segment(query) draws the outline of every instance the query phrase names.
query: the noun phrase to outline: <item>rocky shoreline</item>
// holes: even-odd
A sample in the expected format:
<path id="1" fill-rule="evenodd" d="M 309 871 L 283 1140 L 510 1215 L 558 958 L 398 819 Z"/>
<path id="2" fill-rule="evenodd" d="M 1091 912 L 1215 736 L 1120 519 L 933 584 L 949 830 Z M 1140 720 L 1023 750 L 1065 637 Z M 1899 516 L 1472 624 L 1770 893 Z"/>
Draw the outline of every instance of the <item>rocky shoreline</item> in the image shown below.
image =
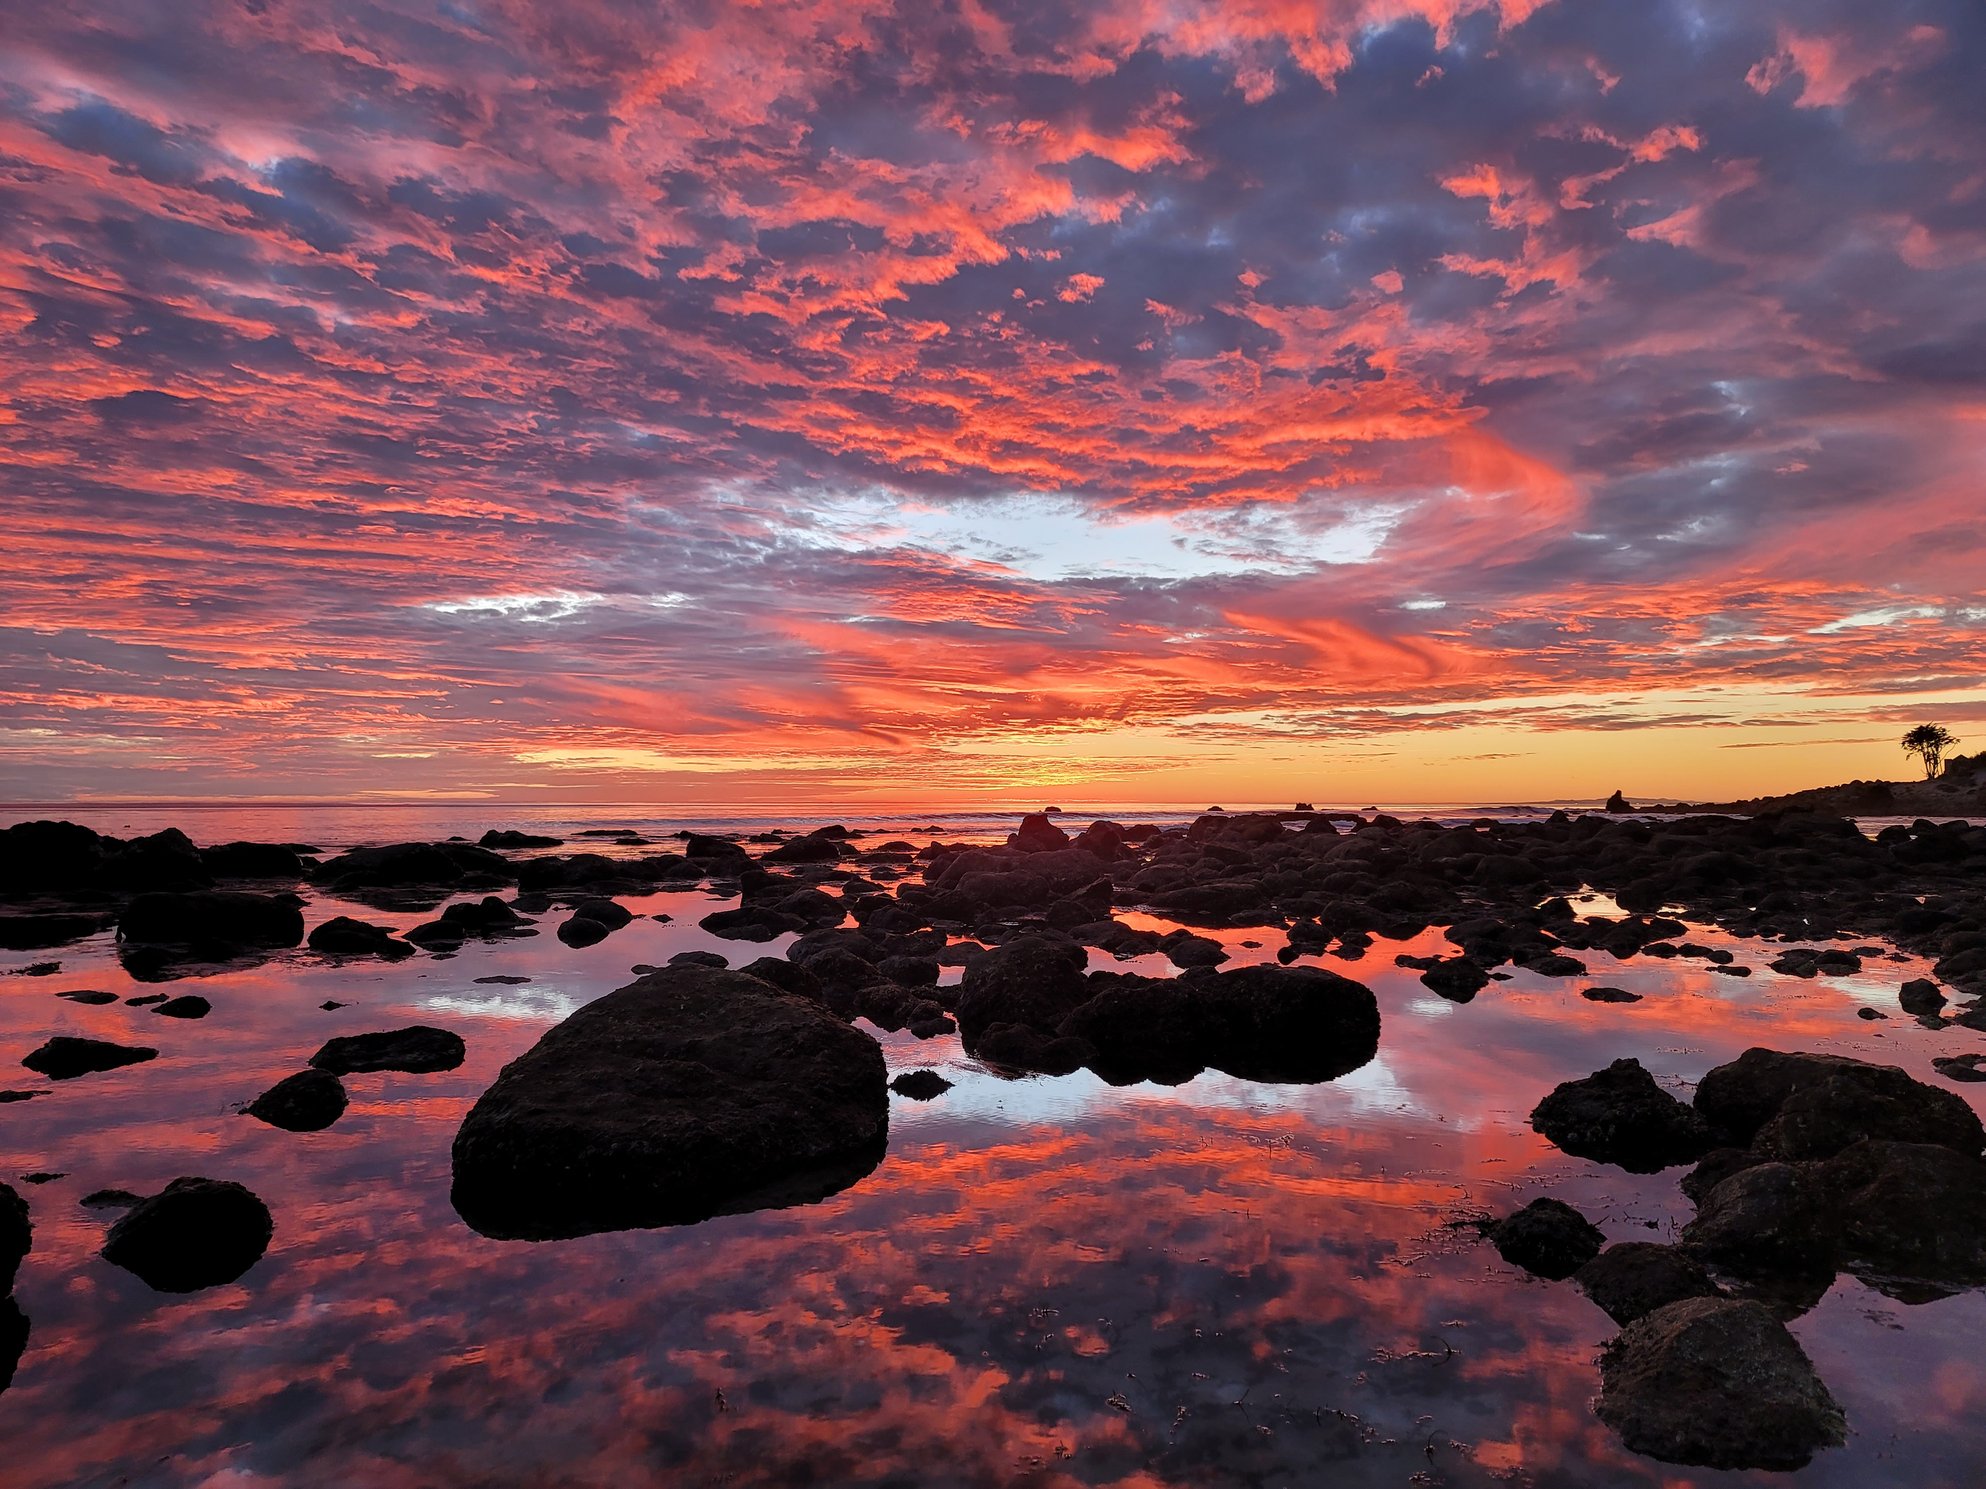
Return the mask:
<path id="1" fill-rule="evenodd" d="M 1187 1082 L 1206 1069 L 1265 1083 L 1329 1082 L 1372 1061 L 1384 1038 L 1377 1000 L 1349 974 L 1374 943 L 1440 931 L 1449 951 L 1401 960 L 1439 997 L 1464 1004 L 1515 971 L 1582 981 L 1637 959 L 1689 959 L 1734 978 L 1753 968 L 1688 940 L 1687 920 L 1767 943 L 1772 970 L 1795 978 L 1849 972 L 1896 946 L 1930 961 L 1934 976 L 1899 987 L 1897 1013 L 1930 1026 L 1986 1030 L 1986 828 L 1922 818 L 1867 836 L 1842 815 L 1804 810 L 1651 819 L 1616 811 L 1454 825 L 1318 813 L 1206 814 L 1185 827 L 1097 821 L 1074 833 L 1036 813 L 999 846 L 912 841 L 842 827 L 734 838 L 604 833 L 596 846 L 493 828 L 480 842 L 399 843 L 325 855 L 302 843 L 198 846 L 176 830 L 124 841 L 56 821 L 0 828 L 0 948 L 43 954 L 112 930 L 120 963 L 140 982 L 177 981 L 280 956 L 320 962 L 453 956 L 468 944 L 554 933 L 574 949 L 613 937 L 635 918 L 621 898 L 695 888 L 737 900 L 699 923 L 739 955 L 688 954 L 576 1012 L 505 1069 L 463 1121 L 454 1148 L 455 1207 L 490 1237 L 544 1239 L 812 1201 L 861 1180 L 883 1155 L 891 1089 L 876 1044 L 855 1021 L 925 1039 L 954 1034 L 988 1071 L 1015 1078 L 1087 1069 L 1111 1084 Z M 1633 1449 L 1675 1462 L 1784 1466 L 1840 1440 L 1840 1411 L 1783 1328 L 1842 1269 L 1905 1297 L 1986 1284 L 1984 1139 L 1966 1102 L 1893 1070 L 1827 1056 L 1759 1049 L 1706 1079 L 1692 1104 L 1678 1101 L 1627 1060 L 1543 1096 L 1533 1124 L 1569 1155 L 1647 1173 L 1694 1163 L 1683 1185 L 1699 1213 L 1677 1246 L 1598 1249 L 1582 1216 L 1549 1200 L 1485 1228 L 1512 1261 L 1547 1276 L 1575 1276 L 1623 1329 L 1606 1356 L 1600 1414 Z M 159 1286 L 207 1287 L 252 1268 L 279 1217 L 228 1181 L 188 1176 L 131 1208 L 106 1237 L 105 1256 Z M 336 1039 L 245 1109 L 268 1125 L 308 1133 L 339 1121 L 349 1071 L 445 1071 L 463 1060 L 459 1036 L 419 1025 Z M 56 1081 L 153 1059 L 151 1047 L 54 1038 L 23 1063 Z M 1759 1410 L 1679 1422 L 1658 1403 L 1721 1390 L 1708 1359 L 1753 1361 Z M 1189 927 L 1279 936 L 1278 964 L 1231 967 L 1221 942 Z M 0 1193 L 0 1261 L 32 1244 L 25 1201 Z M 187 1260 L 186 1225 L 233 1237 L 209 1271 Z M 1092 955 L 1164 957 L 1176 976 L 1092 968 Z M 400 933 L 321 902 L 433 916 Z M 1580 913 L 1575 897 L 1607 895 L 1618 913 Z M 898 1088 L 908 1100 L 942 1095 L 936 1078 Z M 1963 1055 L 1939 1066 L 1950 1081 L 1977 1078 Z M 27 1328 L 0 1307 L 0 1346 Z M 1632 1002 L 1634 994 L 1594 985 L 1593 1002 Z"/>

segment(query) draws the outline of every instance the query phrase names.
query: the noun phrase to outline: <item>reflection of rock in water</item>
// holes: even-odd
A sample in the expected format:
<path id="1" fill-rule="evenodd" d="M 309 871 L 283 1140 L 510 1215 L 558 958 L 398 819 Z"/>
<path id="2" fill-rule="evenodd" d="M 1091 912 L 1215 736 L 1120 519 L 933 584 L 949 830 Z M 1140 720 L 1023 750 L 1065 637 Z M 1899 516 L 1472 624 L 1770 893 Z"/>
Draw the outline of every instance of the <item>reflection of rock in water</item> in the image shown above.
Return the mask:
<path id="1" fill-rule="evenodd" d="M 0 1393 L 11 1385 L 30 1333 L 30 1322 L 12 1296 L 0 1298 Z"/>
<path id="2" fill-rule="evenodd" d="M 737 972 L 677 966 L 650 974 L 579 1010 L 506 1068 L 466 1117 L 454 1141 L 454 1204 L 465 1220 L 483 1234 L 506 1239 L 541 1239 L 697 1221 L 717 1215 L 812 1202 L 854 1184 L 880 1162 L 887 1141 L 888 1101 L 884 1059 L 874 1041 L 820 1007 Z"/>

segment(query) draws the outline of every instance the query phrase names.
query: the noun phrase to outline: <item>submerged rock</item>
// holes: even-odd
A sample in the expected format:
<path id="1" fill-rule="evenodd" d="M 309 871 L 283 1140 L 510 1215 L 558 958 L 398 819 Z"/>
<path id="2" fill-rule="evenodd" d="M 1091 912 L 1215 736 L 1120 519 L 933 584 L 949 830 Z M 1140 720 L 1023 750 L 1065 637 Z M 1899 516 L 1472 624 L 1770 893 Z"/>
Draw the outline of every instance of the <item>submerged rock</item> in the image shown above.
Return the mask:
<path id="1" fill-rule="evenodd" d="M 1845 1417 L 1796 1340 L 1765 1306 L 1756 1302 L 1702 1297 L 1671 1303 L 1629 1324 L 1604 1352 L 1598 1413 L 1630 1449 L 1666 1462 L 1717 1468 L 1795 1469 L 1806 1464 L 1816 1452 L 1845 1441 Z"/>
<path id="2" fill-rule="evenodd" d="M 1616 1164 L 1632 1172 L 1647 1173 L 1700 1158 L 1712 1145 L 1711 1129 L 1696 1110 L 1661 1089 L 1636 1059 L 1621 1059 L 1588 1077 L 1560 1084 L 1531 1112 L 1531 1126 L 1568 1154 Z"/>
<path id="3" fill-rule="evenodd" d="M 336 1037 L 326 1042 L 310 1059 L 310 1066 L 339 1076 L 359 1072 L 390 1071 L 433 1073 L 460 1067 L 467 1053 L 461 1036 L 436 1027 L 416 1025 L 395 1030 Z"/>
<path id="4" fill-rule="evenodd" d="M 398 961 L 416 954 L 416 948 L 408 942 L 395 938 L 386 928 L 345 916 L 338 916 L 311 929 L 307 942 L 310 949 L 328 955 L 374 955 Z"/>
<path id="5" fill-rule="evenodd" d="M 1607 1247 L 1597 1257 L 1581 1266 L 1575 1275 L 1579 1287 L 1618 1324 L 1624 1325 L 1668 1304 L 1692 1298 L 1722 1296 L 1721 1291 L 1696 1259 L 1677 1247 L 1647 1242 L 1623 1242 Z"/>
<path id="6" fill-rule="evenodd" d="M 245 1110 L 247 1114 L 271 1126 L 294 1132 L 312 1132 L 328 1128 L 345 1112 L 348 1102 L 347 1094 L 339 1077 L 326 1070 L 311 1069 L 288 1076 L 257 1097 Z"/>
<path id="7" fill-rule="evenodd" d="M 181 1176 L 156 1195 L 138 1202 L 110 1227 L 102 1253 L 105 1259 L 131 1272 L 160 1292 L 185 1293 L 235 1281 L 261 1258 L 274 1231 L 270 1212 L 258 1197 L 237 1182 Z"/>
<path id="8" fill-rule="evenodd" d="M 156 1048 L 125 1046 L 107 1041 L 69 1036 L 54 1036 L 23 1059 L 22 1065 L 54 1080 L 66 1080 L 148 1061 L 158 1057 Z"/>
<path id="9" fill-rule="evenodd" d="M 1535 1199 L 1513 1215 L 1485 1226 L 1485 1233 L 1505 1261 L 1549 1280 L 1564 1280 L 1598 1257 L 1605 1240 L 1601 1232 L 1573 1207 L 1551 1197 Z"/>
<path id="10" fill-rule="evenodd" d="M 454 1141 L 454 1204 L 474 1229 L 497 1238 L 540 1239 L 697 1221 L 711 1216 L 816 1201 L 860 1179 L 880 1161 L 888 1130 L 888 1078 L 879 1045 L 826 1010 L 741 973 L 682 966 L 654 972 L 575 1012 L 504 1070 L 467 1115 Z"/>

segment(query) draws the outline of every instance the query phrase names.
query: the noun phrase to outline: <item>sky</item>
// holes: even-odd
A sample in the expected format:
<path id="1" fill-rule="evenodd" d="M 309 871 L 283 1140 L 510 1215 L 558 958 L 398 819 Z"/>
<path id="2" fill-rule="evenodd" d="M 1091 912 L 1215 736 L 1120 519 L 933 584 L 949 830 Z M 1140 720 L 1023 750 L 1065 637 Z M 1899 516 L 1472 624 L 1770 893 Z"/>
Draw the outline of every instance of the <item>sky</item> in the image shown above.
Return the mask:
<path id="1" fill-rule="evenodd" d="M 12 8 L 0 57 L 0 797 L 21 800 L 380 797 L 659 802 L 1450 802 L 1740 794 L 1908 773 L 1899 735 L 1925 719 L 1986 745 L 1986 104 L 1986 11 L 1974 0 L 1332 0 L 671 4 L 610 0 L 100 0 Z"/>

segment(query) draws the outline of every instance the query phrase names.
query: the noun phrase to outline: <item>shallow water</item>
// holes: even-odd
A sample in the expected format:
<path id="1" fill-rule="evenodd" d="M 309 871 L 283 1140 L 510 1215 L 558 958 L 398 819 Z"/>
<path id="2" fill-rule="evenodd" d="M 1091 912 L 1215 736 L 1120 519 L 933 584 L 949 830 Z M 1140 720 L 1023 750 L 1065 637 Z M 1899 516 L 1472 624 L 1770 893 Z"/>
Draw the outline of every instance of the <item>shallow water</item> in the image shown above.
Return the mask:
<path id="1" fill-rule="evenodd" d="M 1449 1221 L 1556 1193 L 1619 1239 L 1668 1237 L 1690 1214 L 1674 1182 L 1566 1158 L 1527 1128 L 1527 1111 L 1554 1084 L 1632 1054 L 1677 1091 L 1753 1043 L 1894 1062 L 1941 1086 L 1929 1060 L 1986 1044 L 1963 1029 L 1924 1030 L 1896 1009 L 1895 989 L 1920 963 L 1873 959 L 1854 977 L 1797 981 L 1764 970 L 1772 952 L 1699 930 L 1757 969 L 1741 980 L 1686 962 L 1584 955 L 1593 975 L 1556 981 L 1521 972 L 1458 1007 L 1433 996 L 1393 955 L 1433 948 L 1439 933 L 1322 963 L 1373 986 L 1385 1021 L 1377 1059 L 1327 1086 L 1264 1086 L 1209 1073 L 1183 1086 L 1111 1088 L 1090 1075 L 1003 1081 L 964 1058 L 956 1040 L 880 1035 L 892 1068 L 936 1067 L 958 1084 L 928 1105 L 893 1097 L 889 1154 L 860 1184 L 816 1206 L 554 1243 L 493 1242 L 470 1232 L 448 1204 L 448 1148 L 462 1115 L 499 1069 L 564 1014 L 683 949 L 719 949 L 737 964 L 778 949 L 717 941 L 694 923 L 727 900 L 678 892 L 623 901 L 647 918 L 582 951 L 544 934 L 391 965 L 291 955 L 171 986 L 214 1002 L 198 1023 L 54 998 L 76 987 L 145 994 L 117 968 L 108 937 L 0 962 L 62 961 L 55 976 L 0 976 L 0 1085 L 50 1094 L 0 1107 L 0 1173 L 30 1199 L 37 1233 L 16 1292 L 33 1330 L 13 1387 L 0 1397 L 0 1480 L 8 1484 L 346 1484 L 1435 1485 L 1974 1485 L 1986 1477 L 1981 1295 L 1905 1307 L 1847 1278 L 1792 1327 L 1849 1416 L 1851 1441 L 1794 1475 L 1725 1474 L 1663 1466 L 1624 1451 L 1592 1414 L 1599 1350 L 1614 1328 L 1573 1286 L 1531 1280 Z M 237 1283 L 179 1299 L 158 1294 L 95 1255 L 109 1217 L 78 1202 L 104 1186 L 149 1192 L 188 1172 L 243 1181 L 269 1202 L 277 1227 L 268 1255 Z M 325 1133 L 286 1134 L 235 1112 L 332 1036 L 419 1021 L 458 1030 L 469 1056 L 456 1072 L 348 1076 L 351 1110 Z M 56 1084 L 17 1068 L 18 1058 L 54 1032 L 157 1045 L 158 1061 Z M 365 819 L 303 830 L 179 815 L 201 842 L 270 835 L 340 843 L 368 836 Z M 476 809 L 406 836 L 542 821 Z M 1274 958 L 1278 932 L 1214 933 L 1241 959 Z M 344 911 L 403 927 L 423 919 L 312 897 L 310 923 Z M 1599 982 L 1645 994 L 1635 1005 L 1590 1004 L 1577 989 Z M 1095 955 L 1095 965 L 1169 972 L 1158 959 Z"/>

